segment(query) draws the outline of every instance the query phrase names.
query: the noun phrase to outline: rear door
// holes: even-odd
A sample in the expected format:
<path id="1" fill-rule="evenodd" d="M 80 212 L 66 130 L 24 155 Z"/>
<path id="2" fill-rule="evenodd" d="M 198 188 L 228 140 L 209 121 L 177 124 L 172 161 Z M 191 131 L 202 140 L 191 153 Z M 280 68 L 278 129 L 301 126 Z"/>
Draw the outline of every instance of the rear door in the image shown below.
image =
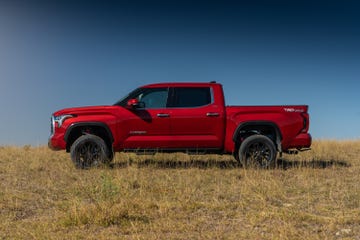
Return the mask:
<path id="1" fill-rule="evenodd" d="M 174 148 L 208 149 L 220 149 L 223 147 L 224 129 L 224 124 L 225 116 L 224 107 L 217 105 L 214 101 L 213 91 L 211 87 L 173 87 L 170 92 L 171 99 L 169 103 L 170 127 L 172 136 L 170 145 Z"/>

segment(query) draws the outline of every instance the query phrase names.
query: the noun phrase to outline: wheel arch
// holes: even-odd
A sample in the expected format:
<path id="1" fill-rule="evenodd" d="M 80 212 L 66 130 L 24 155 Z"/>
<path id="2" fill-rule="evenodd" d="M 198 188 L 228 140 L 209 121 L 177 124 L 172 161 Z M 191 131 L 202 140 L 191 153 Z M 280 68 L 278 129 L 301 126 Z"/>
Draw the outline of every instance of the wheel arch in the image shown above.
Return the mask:
<path id="1" fill-rule="evenodd" d="M 71 146 L 76 140 L 76 139 L 82 135 L 87 134 L 92 134 L 97 136 L 103 139 L 110 149 L 112 149 L 112 144 L 114 141 L 113 135 L 108 125 L 102 122 L 80 122 L 78 123 L 74 123 L 69 126 L 64 136 L 64 139 L 66 143 L 66 150 L 69 151 L 71 147 Z"/>
<path id="2" fill-rule="evenodd" d="M 282 136 L 281 132 L 277 124 L 273 122 L 269 121 L 247 121 L 249 122 L 245 122 L 238 125 L 233 135 L 233 140 L 237 146 L 237 148 L 240 146 L 242 141 L 247 137 L 256 134 L 260 134 L 268 137 L 272 140 L 274 141 L 276 147 L 279 152 L 282 152 L 282 145 L 281 147 Z"/>

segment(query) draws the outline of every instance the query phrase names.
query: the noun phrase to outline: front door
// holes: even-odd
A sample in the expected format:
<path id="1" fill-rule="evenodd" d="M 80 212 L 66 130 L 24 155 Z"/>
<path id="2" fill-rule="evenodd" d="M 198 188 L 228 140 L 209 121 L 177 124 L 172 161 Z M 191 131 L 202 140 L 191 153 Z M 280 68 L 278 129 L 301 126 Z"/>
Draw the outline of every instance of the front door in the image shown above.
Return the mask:
<path id="1" fill-rule="evenodd" d="M 123 144 L 123 149 L 150 149 L 167 148 L 169 147 L 170 127 L 169 112 L 167 108 L 166 108 L 168 96 L 168 88 L 144 88 L 143 90 L 138 92 L 136 96 L 131 96 L 132 99 L 136 99 L 139 103 L 139 108 L 128 109 L 129 113 L 128 117 L 123 123 L 125 126 L 127 132 L 127 136 Z"/>

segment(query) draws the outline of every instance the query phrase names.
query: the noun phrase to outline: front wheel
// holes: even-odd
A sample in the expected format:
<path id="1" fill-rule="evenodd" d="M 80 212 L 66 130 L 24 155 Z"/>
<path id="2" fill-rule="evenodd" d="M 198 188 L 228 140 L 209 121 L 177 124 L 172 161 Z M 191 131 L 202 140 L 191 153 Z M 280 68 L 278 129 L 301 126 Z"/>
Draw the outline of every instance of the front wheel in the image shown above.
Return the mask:
<path id="1" fill-rule="evenodd" d="M 275 165 L 277 151 L 275 145 L 271 139 L 263 135 L 253 135 L 246 138 L 241 144 L 239 150 L 239 160 L 241 164 L 245 167 L 266 168 L 274 167 Z"/>
<path id="2" fill-rule="evenodd" d="M 70 151 L 71 158 L 74 164 L 78 168 L 86 169 L 88 168 L 97 166 L 103 163 L 107 163 L 112 159 L 108 157 L 111 155 L 108 148 L 103 139 L 95 135 L 87 134 L 79 137 L 72 145 Z"/>

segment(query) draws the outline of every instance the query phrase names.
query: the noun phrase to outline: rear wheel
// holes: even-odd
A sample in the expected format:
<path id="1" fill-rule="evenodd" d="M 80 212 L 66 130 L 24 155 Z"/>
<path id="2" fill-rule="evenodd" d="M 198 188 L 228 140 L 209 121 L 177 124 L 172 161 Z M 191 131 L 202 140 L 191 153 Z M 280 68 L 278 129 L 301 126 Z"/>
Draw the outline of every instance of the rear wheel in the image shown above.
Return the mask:
<path id="1" fill-rule="evenodd" d="M 104 163 L 109 163 L 111 160 L 111 154 L 108 148 L 103 139 L 95 135 L 87 134 L 79 137 L 72 145 L 70 151 L 71 158 L 73 162 L 77 168 L 87 169 L 88 168 L 97 166 Z"/>
<path id="2" fill-rule="evenodd" d="M 275 145 L 271 139 L 263 135 L 256 134 L 248 137 L 241 143 L 239 150 L 239 160 L 241 164 L 245 167 L 266 168 L 274 167 L 275 165 L 277 151 Z"/>

